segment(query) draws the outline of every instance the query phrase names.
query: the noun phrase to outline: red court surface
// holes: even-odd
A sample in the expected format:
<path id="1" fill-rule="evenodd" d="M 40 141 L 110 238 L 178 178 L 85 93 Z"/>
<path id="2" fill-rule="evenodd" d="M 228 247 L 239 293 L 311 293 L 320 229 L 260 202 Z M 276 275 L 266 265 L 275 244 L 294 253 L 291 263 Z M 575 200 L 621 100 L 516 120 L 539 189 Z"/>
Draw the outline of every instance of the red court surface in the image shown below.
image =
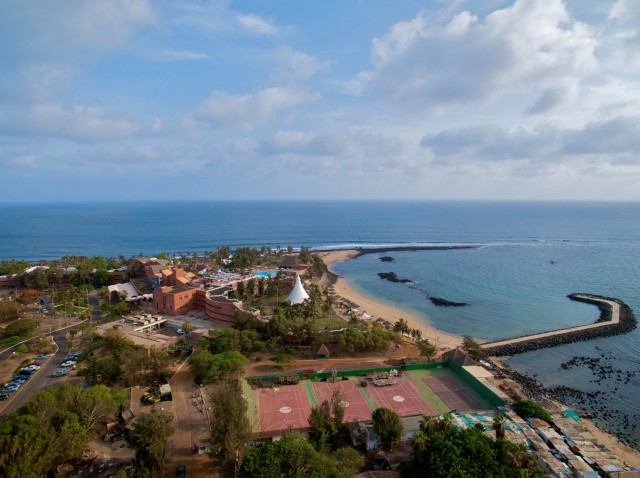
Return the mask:
<path id="1" fill-rule="evenodd" d="M 413 385 L 406 379 L 399 377 L 394 385 L 380 387 L 370 384 L 368 390 L 374 398 L 379 407 L 385 407 L 393 410 L 401 416 L 425 415 L 436 416 L 440 414 L 427 403 Z"/>
<path id="2" fill-rule="evenodd" d="M 334 383 L 325 382 L 312 384 L 313 391 L 319 405 L 326 400 L 330 402 L 334 390 L 340 390 L 343 395 L 343 399 L 346 403 L 344 421 L 350 422 L 370 420 L 372 415 L 372 411 L 364 396 L 359 389 L 357 383 L 353 381 L 343 381 L 341 380 Z"/>
<path id="3" fill-rule="evenodd" d="M 446 376 L 442 377 L 430 377 L 422 379 L 427 385 L 450 409 L 462 412 L 476 410 L 481 410 L 485 408 L 477 401 L 467 393 L 463 387 L 462 387 L 450 377 Z"/>
<path id="4" fill-rule="evenodd" d="M 299 384 L 284 386 L 278 389 L 259 389 L 259 396 L 260 424 L 260 431 L 271 431 L 293 429 L 298 429 L 308 427 L 308 419 L 311 409 L 304 385 Z"/>

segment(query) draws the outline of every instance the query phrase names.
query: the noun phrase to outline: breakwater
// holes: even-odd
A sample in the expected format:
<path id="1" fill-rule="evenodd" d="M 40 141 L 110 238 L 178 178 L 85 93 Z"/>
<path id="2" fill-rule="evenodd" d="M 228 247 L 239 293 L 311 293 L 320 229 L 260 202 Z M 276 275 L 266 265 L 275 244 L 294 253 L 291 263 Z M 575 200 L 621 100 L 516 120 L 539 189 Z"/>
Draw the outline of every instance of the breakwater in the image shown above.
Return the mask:
<path id="1" fill-rule="evenodd" d="M 599 338 L 623 334 L 636 328 L 637 322 L 632 310 L 625 303 L 618 299 L 590 294 L 576 293 L 566 296 L 570 299 L 596 305 L 600 311 L 600 318 L 593 324 L 556 330 L 538 334 L 523 336 L 505 340 L 487 342 L 481 345 L 488 356 L 505 356 L 528 352 L 535 350 Z"/>

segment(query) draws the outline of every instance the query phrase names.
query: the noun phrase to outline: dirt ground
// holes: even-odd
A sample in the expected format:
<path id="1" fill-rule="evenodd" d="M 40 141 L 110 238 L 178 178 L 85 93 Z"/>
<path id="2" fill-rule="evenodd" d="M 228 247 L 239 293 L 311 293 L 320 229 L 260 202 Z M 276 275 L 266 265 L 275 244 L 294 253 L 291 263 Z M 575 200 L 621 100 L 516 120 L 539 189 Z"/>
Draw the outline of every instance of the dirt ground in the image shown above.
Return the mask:
<path id="1" fill-rule="evenodd" d="M 7 359 L 0 361 L 0 383 L 5 383 L 9 381 L 19 369 L 23 361 L 27 360 L 31 361 L 35 355 L 43 354 L 47 354 L 49 355 L 55 353 L 56 349 L 49 337 L 46 338 L 48 345 L 44 346 L 37 339 L 26 344 L 29 350 L 27 353 L 22 353 L 16 352 Z"/>

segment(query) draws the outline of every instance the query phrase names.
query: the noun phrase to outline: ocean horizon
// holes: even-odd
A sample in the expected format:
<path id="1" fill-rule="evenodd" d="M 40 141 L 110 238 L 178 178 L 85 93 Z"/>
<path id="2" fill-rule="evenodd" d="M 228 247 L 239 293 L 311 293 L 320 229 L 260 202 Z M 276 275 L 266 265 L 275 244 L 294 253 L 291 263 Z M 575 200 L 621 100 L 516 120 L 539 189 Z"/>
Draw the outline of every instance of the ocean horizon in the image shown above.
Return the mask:
<path id="1" fill-rule="evenodd" d="M 331 267 L 359 292 L 403 309 L 443 331 L 459 335 L 467 334 L 490 340 L 591 323 L 599 316 L 596 307 L 570 301 L 566 295 L 577 291 L 620 298 L 638 315 L 640 308 L 640 202 L 439 201 L 248 201 L 162 201 L 0 204 L 0 259 L 53 259 L 68 255 L 151 255 L 162 252 L 177 254 L 212 251 L 219 247 L 304 246 L 317 250 L 416 245 L 472 245 L 467 249 L 399 251 L 367 254 Z M 587 392 L 602 391 L 607 397 L 594 399 L 590 405 L 570 404 L 589 412 L 597 412 L 596 422 L 635 446 L 640 446 L 640 405 L 635 398 L 640 394 L 640 378 L 634 375 L 626 384 L 618 381 L 615 375 L 598 382 L 593 370 L 581 366 L 562 370 L 561 364 L 576 356 L 595 357 L 617 370 L 640 371 L 640 335 L 637 330 L 625 335 L 551 348 L 512 357 L 506 363 L 518 371 L 534 377 L 547 387 L 563 385 Z M 437 307 L 427 299 L 426 294 L 470 304 L 466 307 Z M 398 284 L 379 279 L 378 272 L 395 272 L 398 277 L 411 280 L 412 284 Z M 394 262 L 380 262 L 381 255 L 393 256 Z"/>

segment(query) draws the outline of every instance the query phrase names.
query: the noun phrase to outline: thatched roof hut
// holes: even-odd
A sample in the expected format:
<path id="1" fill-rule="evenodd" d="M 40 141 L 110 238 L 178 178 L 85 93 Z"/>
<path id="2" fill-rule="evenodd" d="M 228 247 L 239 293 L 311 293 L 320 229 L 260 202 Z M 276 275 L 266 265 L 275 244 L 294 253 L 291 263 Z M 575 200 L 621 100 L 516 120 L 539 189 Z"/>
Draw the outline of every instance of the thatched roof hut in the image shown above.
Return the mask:
<path id="1" fill-rule="evenodd" d="M 321 344 L 316 354 L 317 358 L 328 358 L 330 354 L 328 349 L 325 344 Z"/>

